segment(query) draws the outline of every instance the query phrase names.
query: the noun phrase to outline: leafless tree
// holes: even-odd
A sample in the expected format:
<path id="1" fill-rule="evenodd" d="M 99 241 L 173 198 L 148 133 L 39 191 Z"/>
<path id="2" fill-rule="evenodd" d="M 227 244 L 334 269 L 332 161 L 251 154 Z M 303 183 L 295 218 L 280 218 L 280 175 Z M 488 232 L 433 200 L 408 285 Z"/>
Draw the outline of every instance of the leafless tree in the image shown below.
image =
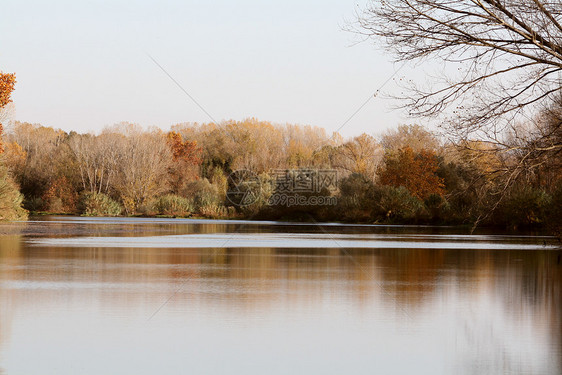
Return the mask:
<path id="1" fill-rule="evenodd" d="M 116 159 L 118 163 L 113 168 L 117 168 L 115 176 L 112 180 L 113 189 L 117 192 L 128 214 L 135 214 L 139 207 L 149 199 L 163 193 L 168 190 L 167 179 L 168 166 L 172 158 L 171 152 L 166 142 L 165 134 L 159 130 L 143 131 L 140 127 L 133 124 L 123 123 L 105 130 L 104 134 L 124 135 L 124 141 L 117 143 L 118 147 Z"/>
<path id="2" fill-rule="evenodd" d="M 530 119 L 537 114 L 537 108 L 550 106 L 562 89 L 562 2 L 558 0 L 384 0 L 372 1 L 358 16 L 358 32 L 373 38 L 394 55 L 397 61 L 425 62 L 431 59 L 454 65 L 459 73 L 456 77 L 440 79 L 425 88 L 412 84 L 405 98 L 406 106 L 413 116 L 446 116 L 447 130 L 462 138 L 478 137 L 493 142 L 501 140 L 507 129 L 523 116 Z"/>
<path id="3" fill-rule="evenodd" d="M 13 102 L 11 102 L 4 106 L 5 107 L 0 108 L 0 125 L 1 123 L 4 127 L 6 131 L 7 130 L 13 126 L 13 123 L 15 119 L 15 106 Z"/>
<path id="4" fill-rule="evenodd" d="M 396 128 L 388 130 L 381 138 L 381 143 L 386 152 L 395 152 L 406 147 L 410 147 L 413 151 L 418 152 L 422 150 L 429 150 L 435 152 L 439 151 L 440 145 L 439 140 L 434 133 L 419 125 L 401 125 Z"/>
<path id="5" fill-rule="evenodd" d="M 21 150 L 21 154 L 26 161 L 17 166 L 10 165 L 12 172 L 25 193 L 27 193 L 28 186 L 31 181 L 41 181 L 42 187 L 46 186 L 53 176 L 57 175 L 56 171 L 58 166 L 62 161 L 64 154 L 60 147 L 63 143 L 65 138 L 65 134 L 62 130 L 45 127 L 28 123 L 21 123 L 16 121 L 14 126 L 7 135 L 6 139 L 7 143 L 15 142 Z"/>
<path id="6" fill-rule="evenodd" d="M 335 167 L 347 173 L 357 173 L 361 174 L 373 182 L 376 177 L 376 171 L 382 162 L 384 153 L 383 147 L 373 137 L 364 133 L 356 137 L 336 148 L 336 155 L 333 162 Z"/>
<path id="7" fill-rule="evenodd" d="M 544 109 L 531 121 L 524 121 L 513 126 L 507 133 L 506 140 L 500 145 L 510 159 L 505 170 L 510 172 L 511 180 L 521 176 L 528 182 L 555 188 L 562 179 L 562 96 L 561 94 L 550 107 Z"/>
<path id="8" fill-rule="evenodd" d="M 81 135 L 74 135 L 69 141 L 69 146 L 77 162 L 83 189 L 93 193 L 100 193 L 109 194 L 117 170 L 120 163 L 121 154 L 119 152 L 121 144 L 125 142 L 124 135 L 107 132 L 105 132 L 98 136 L 89 134 Z"/>

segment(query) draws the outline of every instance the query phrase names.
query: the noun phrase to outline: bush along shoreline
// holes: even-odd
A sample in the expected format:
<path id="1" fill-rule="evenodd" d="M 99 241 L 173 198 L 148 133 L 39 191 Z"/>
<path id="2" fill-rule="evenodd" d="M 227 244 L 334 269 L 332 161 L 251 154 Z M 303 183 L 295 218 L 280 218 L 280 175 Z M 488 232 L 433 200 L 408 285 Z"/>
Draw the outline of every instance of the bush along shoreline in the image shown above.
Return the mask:
<path id="1" fill-rule="evenodd" d="M 478 217 L 467 215 L 469 209 L 459 211 L 453 198 L 465 202 L 459 196 L 447 198 L 437 194 L 431 194 L 424 200 L 412 195 L 410 191 L 403 186 L 376 185 L 367 181 L 364 176 L 352 174 L 341 181 L 338 191 L 333 194 L 325 191 L 323 198 L 334 198 L 329 205 L 310 205 L 308 200 L 306 205 L 275 204 L 271 199 L 276 190 L 257 198 L 255 202 L 246 206 L 237 206 L 228 200 L 221 201 L 219 196 L 201 192 L 190 197 L 167 194 L 151 199 L 134 214 L 128 214 L 122 204 L 103 193 L 85 193 L 80 196 L 75 211 L 30 211 L 31 215 L 74 215 L 98 217 L 139 217 L 225 219 L 272 220 L 294 222 L 332 222 L 368 224 L 421 225 L 450 225 L 471 228 Z M 545 231 L 560 236 L 558 219 L 562 213 L 562 189 L 557 190 L 552 196 L 544 191 L 525 187 L 511 192 L 491 215 L 478 224 L 482 227 L 495 228 L 505 230 L 534 230 Z M 289 197 L 303 197 L 297 192 L 283 192 Z M 258 193 L 265 194 L 261 189 Z"/>

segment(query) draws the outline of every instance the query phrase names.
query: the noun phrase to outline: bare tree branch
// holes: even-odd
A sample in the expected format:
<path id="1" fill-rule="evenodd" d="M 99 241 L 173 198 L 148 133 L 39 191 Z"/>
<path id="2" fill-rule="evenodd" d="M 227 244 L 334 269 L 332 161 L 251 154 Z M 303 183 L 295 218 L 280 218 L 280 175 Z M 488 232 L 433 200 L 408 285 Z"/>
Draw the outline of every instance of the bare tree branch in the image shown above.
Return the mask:
<path id="1" fill-rule="evenodd" d="M 388 0 L 379 2 L 374 0 L 358 17 L 358 24 L 352 29 L 365 36 L 373 38 L 394 55 L 396 61 L 410 60 L 419 63 L 433 58 L 448 63 L 468 65 L 464 74 L 448 80 L 444 77 L 426 89 L 414 85 L 409 87 L 408 94 L 401 98 L 412 116 L 438 117 L 456 125 L 451 128 L 464 137 L 472 135 L 473 131 L 494 133 L 499 123 L 509 122 L 523 111 L 533 113 L 532 106 L 552 102 L 562 88 L 562 2 L 542 0 Z"/>

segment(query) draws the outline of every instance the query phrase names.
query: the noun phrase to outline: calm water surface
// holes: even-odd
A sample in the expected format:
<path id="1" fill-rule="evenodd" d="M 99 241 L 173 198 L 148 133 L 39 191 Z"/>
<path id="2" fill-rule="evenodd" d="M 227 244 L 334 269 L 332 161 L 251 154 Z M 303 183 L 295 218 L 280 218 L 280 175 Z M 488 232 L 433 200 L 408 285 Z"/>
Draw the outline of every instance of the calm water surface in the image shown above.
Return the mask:
<path id="1" fill-rule="evenodd" d="M 562 267 L 556 242 L 550 237 L 482 232 L 471 236 L 457 228 L 325 225 L 293 225 L 285 223 L 158 219 L 118 219 L 49 217 L 23 224 L 2 224 L 0 230 L 0 279 L 0 375 L 60 374 L 403 374 L 562 374 Z"/>

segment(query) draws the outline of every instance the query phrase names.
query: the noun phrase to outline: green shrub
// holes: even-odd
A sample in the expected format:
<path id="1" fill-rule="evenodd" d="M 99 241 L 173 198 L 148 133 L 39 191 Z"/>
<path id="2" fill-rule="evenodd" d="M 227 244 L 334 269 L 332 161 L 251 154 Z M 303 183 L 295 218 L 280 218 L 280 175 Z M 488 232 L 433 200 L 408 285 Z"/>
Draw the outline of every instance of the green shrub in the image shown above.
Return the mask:
<path id="1" fill-rule="evenodd" d="M 218 206 L 222 205 L 223 201 L 221 194 L 217 186 L 212 184 L 205 178 L 190 183 L 187 185 L 183 195 L 192 200 L 196 210 L 198 210 L 202 207 L 211 206 Z"/>
<path id="2" fill-rule="evenodd" d="M 398 187 L 386 186 L 376 186 L 373 193 L 374 211 L 375 217 L 379 220 L 394 220 L 402 222 L 409 222 L 416 221 L 427 218 L 427 213 L 424 205 L 422 201 L 414 196 L 403 186 Z"/>
<path id="3" fill-rule="evenodd" d="M 513 226 L 530 226 L 543 223 L 547 217 L 548 212 L 553 198 L 543 190 L 527 186 L 514 187 L 500 204 L 495 215 L 496 221 Z"/>
<path id="4" fill-rule="evenodd" d="M 209 174 L 209 179 L 212 185 L 215 186 L 220 197 L 221 201 L 224 201 L 226 197 L 226 192 L 228 188 L 228 179 L 223 170 L 215 167 L 211 171 Z"/>
<path id="5" fill-rule="evenodd" d="M 552 200 L 550 206 L 547 211 L 546 224 L 552 234 L 556 235 L 560 241 L 562 238 L 562 186 L 561 186 L 551 193 Z"/>
<path id="6" fill-rule="evenodd" d="M 424 202 L 425 206 L 431 219 L 435 222 L 437 221 L 441 221 L 445 220 L 449 218 L 450 206 L 448 202 L 441 195 L 435 194 L 431 194 Z"/>
<path id="7" fill-rule="evenodd" d="M 106 195 L 101 193 L 85 193 L 80 197 L 79 206 L 80 213 L 86 216 L 116 216 L 120 215 L 124 208 L 117 202 Z"/>
<path id="8" fill-rule="evenodd" d="M 53 197 L 48 200 L 47 209 L 48 214 L 49 213 L 53 213 L 58 214 L 69 213 L 66 209 L 62 199 L 59 197 Z"/>
<path id="9" fill-rule="evenodd" d="M 354 173 L 340 180 L 337 210 L 340 214 L 335 216 L 342 216 L 345 220 L 360 221 L 368 221 L 372 219 L 373 203 L 373 192 L 375 187 L 372 181 L 361 174 Z"/>
<path id="10" fill-rule="evenodd" d="M 210 218 L 222 218 L 231 217 L 235 216 L 236 212 L 233 207 L 227 207 L 220 205 L 208 205 L 200 207 L 198 211 L 202 216 Z"/>
<path id="11" fill-rule="evenodd" d="M 266 173 L 258 175 L 258 181 L 253 181 L 248 183 L 244 183 L 238 186 L 239 191 L 248 191 L 251 198 L 251 205 L 232 206 L 232 209 L 239 212 L 243 217 L 255 217 L 261 215 L 268 208 L 269 201 L 274 191 L 274 179 Z M 228 201 L 227 203 L 232 204 L 233 202 Z"/>
<path id="12" fill-rule="evenodd" d="M 173 216 L 179 216 L 183 217 L 188 216 L 194 211 L 194 207 L 193 200 L 176 195 L 170 194 L 156 198 L 150 201 L 146 208 L 141 209 L 146 214 L 151 214 Z"/>
<path id="13" fill-rule="evenodd" d="M 24 208 L 30 211 L 38 212 L 39 211 L 45 211 L 47 205 L 45 201 L 40 197 L 33 196 L 35 197 L 25 198 L 23 204 Z"/>
<path id="14" fill-rule="evenodd" d="M 0 165 L 0 220 L 23 220 L 27 218 L 27 211 L 22 208 L 23 195 L 19 191 L 18 187 L 10 175 L 7 169 L 4 165 Z"/>

